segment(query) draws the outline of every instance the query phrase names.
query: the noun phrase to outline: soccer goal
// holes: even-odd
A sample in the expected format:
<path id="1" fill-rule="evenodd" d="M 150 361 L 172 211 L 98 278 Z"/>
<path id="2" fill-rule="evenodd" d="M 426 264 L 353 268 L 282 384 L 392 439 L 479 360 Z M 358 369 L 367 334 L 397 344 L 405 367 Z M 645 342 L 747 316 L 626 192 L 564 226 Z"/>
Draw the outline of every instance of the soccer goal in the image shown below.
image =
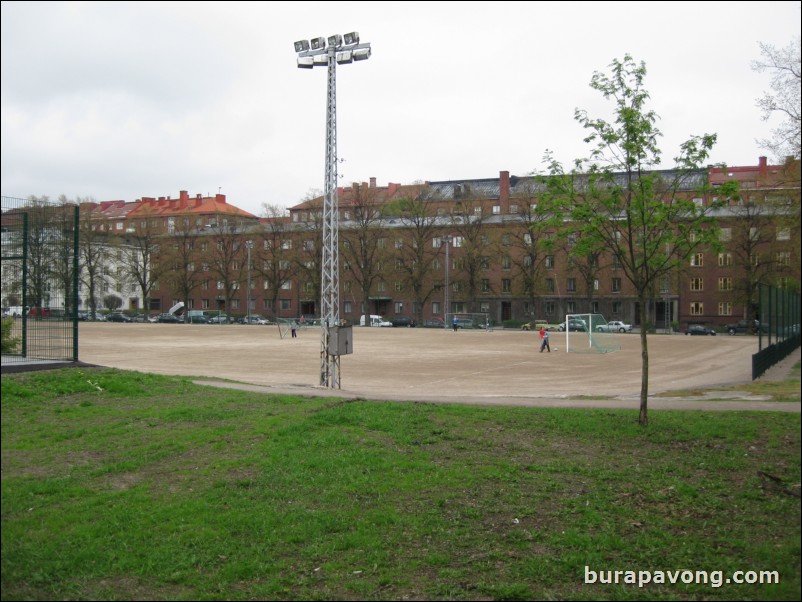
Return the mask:
<path id="1" fill-rule="evenodd" d="M 491 321 L 488 313 L 454 313 L 456 314 L 451 314 L 446 324 L 447 328 L 452 328 L 454 318 L 456 318 L 459 328 L 468 329 L 479 329 L 489 331 L 493 330 Z"/>
<path id="2" fill-rule="evenodd" d="M 583 353 L 607 353 L 621 350 L 621 345 L 617 337 L 608 331 L 607 322 L 601 314 L 568 314 L 562 327 L 565 331 L 566 339 L 566 352 Z"/>

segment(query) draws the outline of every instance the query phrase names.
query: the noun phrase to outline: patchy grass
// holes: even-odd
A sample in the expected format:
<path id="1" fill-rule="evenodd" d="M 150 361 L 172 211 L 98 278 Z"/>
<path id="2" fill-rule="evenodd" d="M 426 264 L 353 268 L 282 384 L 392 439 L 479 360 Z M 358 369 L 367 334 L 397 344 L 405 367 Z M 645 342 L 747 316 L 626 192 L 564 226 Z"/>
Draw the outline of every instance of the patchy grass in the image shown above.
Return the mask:
<path id="1" fill-rule="evenodd" d="M 793 367 L 787 379 L 780 381 L 756 381 L 746 384 L 727 386 L 717 386 L 714 391 L 707 389 L 684 389 L 668 391 L 655 395 L 655 397 L 701 397 L 716 391 L 744 393 L 744 397 L 756 395 L 769 397 L 771 401 L 783 402 L 787 401 L 800 402 L 800 375 L 802 371 L 802 363 L 798 362 Z M 731 397 L 721 397 L 728 401 L 738 400 Z M 705 400 L 715 400 L 710 397 Z"/>
<path id="2" fill-rule="evenodd" d="M 799 414 L 734 412 L 653 412 L 648 429 L 637 426 L 635 411 L 510 408 L 412 403 L 407 404 L 277 396 L 195 386 L 187 379 L 101 369 L 70 369 L 3 376 L 2 394 L 2 599 L 152 599 L 397 600 L 625 599 L 800 600 L 800 418 Z M 688 569 L 710 571 L 778 571 L 780 584 L 653 584 L 646 586 L 583 583 L 586 565 L 592 571 Z"/>

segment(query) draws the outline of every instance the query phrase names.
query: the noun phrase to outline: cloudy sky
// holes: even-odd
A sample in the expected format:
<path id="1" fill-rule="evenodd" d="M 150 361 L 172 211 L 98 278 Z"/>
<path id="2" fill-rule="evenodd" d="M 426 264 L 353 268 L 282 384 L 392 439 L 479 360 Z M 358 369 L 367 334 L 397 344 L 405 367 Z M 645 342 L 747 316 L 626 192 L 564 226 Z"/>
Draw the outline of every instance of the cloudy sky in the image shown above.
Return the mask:
<path id="1" fill-rule="evenodd" d="M 661 147 L 669 168 L 681 142 L 693 135 L 719 134 L 710 162 L 753 166 L 764 152 L 755 140 L 769 137 L 773 122 L 763 122 L 755 100 L 769 89 L 770 75 L 753 72 L 751 62 L 760 58 L 759 41 L 783 48 L 800 34 L 800 2 L 142 2 L 23 2 L 2 0 L 2 194 L 6 196 L 91 197 L 96 201 L 166 196 L 224 193 L 231 204 L 258 214 L 263 203 L 291 206 L 324 187 L 325 158 L 326 69 L 298 70 L 293 41 L 355 31 L 373 48 L 370 60 L 337 68 L 338 149 L 340 182 L 345 186 L 375 177 L 379 184 L 497 177 L 500 170 L 523 176 L 542 169 L 546 149 L 567 166 L 590 151 L 573 111 L 579 108 L 609 120 L 612 106 L 588 86 L 592 75 L 628 53 L 647 66 L 646 82 L 663 136 Z"/>

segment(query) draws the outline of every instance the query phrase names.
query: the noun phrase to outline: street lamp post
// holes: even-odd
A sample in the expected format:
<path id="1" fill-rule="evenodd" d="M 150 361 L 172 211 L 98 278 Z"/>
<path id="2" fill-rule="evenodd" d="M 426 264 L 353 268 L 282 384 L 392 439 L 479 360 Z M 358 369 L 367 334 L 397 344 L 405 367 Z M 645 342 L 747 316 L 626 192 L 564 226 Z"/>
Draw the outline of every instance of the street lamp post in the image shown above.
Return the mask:
<path id="1" fill-rule="evenodd" d="M 247 306 L 247 322 L 249 326 L 251 322 L 250 318 L 251 314 L 251 250 L 253 247 L 253 240 L 247 240 L 245 244 L 247 249 L 247 298 L 246 302 Z"/>
<path id="2" fill-rule="evenodd" d="M 444 328 L 449 328 L 448 320 L 449 302 L 449 259 L 449 248 L 453 239 L 451 235 L 447 235 L 443 238 L 443 242 L 445 245 L 446 252 L 445 275 L 444 306 Z"/>
<path id="3" fill-rule="evenodd" d="M 344 35 L 335 34 L 327 39 L 322 37 L 294 42 L 295 50 L 298 54 L 297 63 L 298 68 L 310 69 L 316 66 L 326 66 L 328 70 L 326 132 L 326 156 L 323 223 L 321 286 L 321 354 L 320 386 L 340 389 L 340 367 L 339 356 L 329 352 L 329 328 L 339 326 L 339 277 L 338 232 L 337 163 L 336 95 L 336 65 L 369 59 L 371 52 L 370 44 L 360 44 L 358 33 L 352 32 Z"/>

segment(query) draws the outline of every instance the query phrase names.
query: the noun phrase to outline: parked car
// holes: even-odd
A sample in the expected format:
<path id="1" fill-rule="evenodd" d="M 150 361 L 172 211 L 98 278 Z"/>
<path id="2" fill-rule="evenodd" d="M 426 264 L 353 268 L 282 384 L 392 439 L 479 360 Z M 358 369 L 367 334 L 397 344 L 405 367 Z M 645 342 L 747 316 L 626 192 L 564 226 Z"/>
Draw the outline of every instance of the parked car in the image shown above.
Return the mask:
<path id="1" fill-rule="evenodd" d="M 611 321 L 604 325 L 600 325 L 595 328 L 599 332 L 618 332 L 623 333 L 632 331 L 632 326 L 623 322 L 619 321 Z"/>
<path id="2" fill-rule="evenodd" d="M 392 327 L 415 327 L 416 323 L 411 317 L 407 316 L 395 316 L 391 321 Z"/>
<path id="3" fill-rule="evenodd" d="M 113 313 L 106 316 L 106 321 L 111 322 L 129 323 L 133 320 L 128 316 L 122 313 Z"/>
<path id="4" fill-rule="evenodd" d="M 748 333 L 755 334 L 759 332 L 768 333 L 768 324 L 761 325 L 758 320 L 749 320 L 743 319 L 738 322 L 733 324 L 728 324 L 726 327 L 727 332 L 731 335 Z"/>
<path id="5" fill-rule="evenodd" d="M 431 318 L 423 321 L 423 328 L 444 328 L 444 321 L 439 318 Z"/>
<path id="6" fill-rule="evenodd" d="M 545 320 L 533 320 L 535 321 L 525 323 L 521 326 L 521 330 L 528 331 L 539 331 L 542 327 L 544 330 L 549 328 L 549 323 Z"/>
<path id="7" fill-rule="evenodd" d="M 162 313 L 157 317 L 157 322 L 162 323 L 180 323 L 182 322 L 181 318 L 173 314 L 167 313 Z"/>
<path id="8" fill-rule="evenodd" d="M 570 331 L 587 332 L 588 329 L 586 323 L 582 320 L 578 319 L 568 320 L 568 330 Z M 558 328 L 559 331 L 565 331 L 566 327 L 565 322 L 562 322 Z"/>
<path id="9" fill-rule="evenodd" d="M 697 335 L 706 336 L 704 335 L 716 336 L 716 332 L 711 328 L 701 325 L 693 324 L 695 325 L 689 325 L 685 335 L 692 335 L 699 336 Z"/>
<path id="10" fill-rule="evenodd" d="M 221 314 L 209 317 L 208 322 L 210 324 L 224 324 L 233 323 L 233 319 L 226 314 Z"/>
<path id="11" fill-rule="evenodd" d="M 244 316 L 240 321 L 241 324 L 266 325 L 271 323 L 269 320 L 258 314 L 252 314 L 249 316 Z"/>
<path id="12" fill-rule="evenodd" d="M 49 308 L 33 307 L 32 309 L 31 307 L 27 313 L 27 317 L 44 318 L 49 318 L 51 315 L 51 311 Z"/>

